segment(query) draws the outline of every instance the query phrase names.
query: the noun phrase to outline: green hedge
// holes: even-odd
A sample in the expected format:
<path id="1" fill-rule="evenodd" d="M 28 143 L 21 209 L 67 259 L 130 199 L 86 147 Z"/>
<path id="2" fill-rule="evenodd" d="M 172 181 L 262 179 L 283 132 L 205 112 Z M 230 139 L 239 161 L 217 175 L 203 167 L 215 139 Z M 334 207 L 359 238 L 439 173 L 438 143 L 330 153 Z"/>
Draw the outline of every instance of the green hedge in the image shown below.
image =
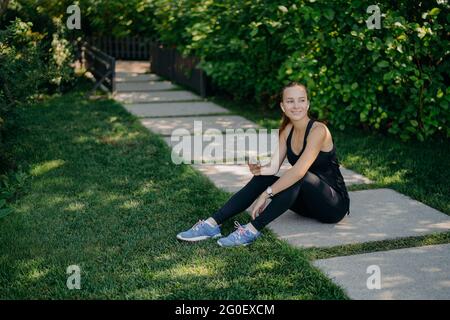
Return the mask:
<path id="1" fill-rule="evenodd" d="M 381 29 L 368 29 L 366 22 L 370 15 L 366 11 L 369 4 L 358 0 L 314 1 L 283 1 L 283 6 L 269 1 L 245 1 L 223 0 L 196 1 L 190 0 L 173 1 L 169 0 L 157 0 L 152 3 L 155 17 L 154 23 L 160 39 L 168 45 L 176 45 L 183 53 L 197 55 L 201 60 L 201 66 L 211 78 L 215 84 L 237 97 L 247 99 L 277 107 L 277 95 L 281 87 L 291 79 L 307 84 L 311 93 L 311 110 L 319 117 L 342 129 L 349 125 L 357 125 L 368 129 L 386 132 L 398 136 L 403 140 L 414 138 L 422 141 L 433 136 L 450 137 L 450 112 L 448 107 L 450 102 L 449 75 L 449 4 L 434 1 L 397 3 L 393 1 L 379 1 L 378 5 L 381 10 Z"/>
<path id="2" fill-rule="evenodd" d="M 10 15 L 14 13 L 12 9 L 16 9 L 24 20 L 33 22 L 38 32 L 41 25 L 44 29 L 49 30 L 48 21 L 48 17 L 60 17 L 66 20 L 69 15 L 66 11 L 69 6 L 76 4 L 79 6 L 81 15 L 81 30 L 70 30 L 70 36 L 74 38 L 85 35 L 108 36 L 120 37 L 129 36 L 135 36 L 150 37 L 154 35 L 153 26 L 153 0 L 79 0 L 75 1 L 71 0 L 14 0 L 17 6 L 10 5 Z"/>
<path id="3" fill-rule="evenodd" d="M 310 88 L 312 113 L 341 129 L 356 125 L 370 130 L 387 132 L 404 140 L 414 138 L 422 141 L 432 137 L 450 138 L 449 39 L 450 11 L 448 1 L 380 1 L 373 3 L 356 0 L 288 0 L 281 2 L 254 0 L 237 1 L 233 0 L 134 0 L 125 2 L 117 0 L 80 0 L 83 33 L 150 36 L 159 39 L 165 44 L 178 47 L 181 52 L 198 56 L 201 60 L 200 66 L 206 71 L 216 86 L 240 99 L 252 100 L 261 105 L 277 108 L 278 92 L 284 84 L 292 80 L 305 83 Z M 38 7 L 39 16 L 65 16 L 65 8 L 73 2 L 67 0 L 56 2 L 43 0 Z M 376 3 L 382 11 L 381 28 L 371 30 L 365 25 L 369 15 L 366 7 Z M 34 11 L 33 0 L 15 0 L 31 18 Z"/>

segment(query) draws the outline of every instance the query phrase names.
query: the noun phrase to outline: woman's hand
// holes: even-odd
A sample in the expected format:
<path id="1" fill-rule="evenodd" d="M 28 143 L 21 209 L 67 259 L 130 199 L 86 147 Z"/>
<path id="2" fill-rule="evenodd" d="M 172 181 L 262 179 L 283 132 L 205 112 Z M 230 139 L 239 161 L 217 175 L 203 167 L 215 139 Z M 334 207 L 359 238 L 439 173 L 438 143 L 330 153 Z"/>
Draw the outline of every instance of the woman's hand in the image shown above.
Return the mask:
<path id="1" fill-rule="evenodd" d="M 252 174 L 258 176 L 256 175 L 261 175 L 261 167 L 260 163 L 256 164 L 254 164 L 248 163 L 249 168 Z"/>
<path id="2" fill-rule="evenodd" d="M 268 197 L 265 192 L 259 196 L 252 210 L 252 218 L 253 220 L 257 218 L 255 217 L 260 214 L 264 209 L 266 204 L 266 201 Z"/>

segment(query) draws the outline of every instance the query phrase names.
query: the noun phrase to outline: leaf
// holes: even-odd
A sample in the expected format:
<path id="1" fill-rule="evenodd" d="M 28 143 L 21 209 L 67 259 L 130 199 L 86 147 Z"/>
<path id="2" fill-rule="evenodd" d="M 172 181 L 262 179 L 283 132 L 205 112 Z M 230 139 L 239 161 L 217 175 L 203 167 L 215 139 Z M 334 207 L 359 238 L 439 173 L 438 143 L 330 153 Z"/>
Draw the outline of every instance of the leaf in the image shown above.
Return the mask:
<path id="1" fill-rule="evenodd" d="M 361 121 L 363 122 L 367 120 L 367 117 L 366 112 L 361 112 L 360 115 L 360 121 Z"/>
<path id="2" fill-rule="evenodd" d="M 288 8 L 282 5 L 280 5 L 279 4 L 278 9 L 284 13 L 287 13 L 288 12 Z"/>
<path id="3" fill-rule="evenodd" d="M 402 141 L 406 141 L 409 140 L 409 135 L 405 133 L 400 134 L 400 137 Z"/>
<path id="4" fill-rule="evenodd" d="M 428 13 L 428 15 L 433 16 L 438 15 L 440 12 L 441 11 L 440 8 L 435 8 L 431 9 Z"/>
<path id="5" fill-rule="evenodd" d="M 422 133 L 418 132 L 417 135 L 418 140 L 422 142 L 424 141 L 424 137 L 423 137 Z"/>
<path id="6" fill-rule="evenodd" d="M 324 13 L 325 18 L 326 18 L 331 21 L 332 20 L 334 19 L 335 13 L 332 9 L 329 8 L 325 10 Z"/>
<path id="7" fill-rule="evenodd" d="M 389 62 L 385 60 L 382 60 L 378 62 L 377 65 L 377 66 L 381 68 L 385 68 L 389 66 Z"/>
<path id="8" fill-rule="evenodd" d="M 391 72 L 387 72 L 389 73 L 384 74 L 383 79 L 384 81 L 388 81 L 392 79 L 393 77 L 393 73 Z"/>

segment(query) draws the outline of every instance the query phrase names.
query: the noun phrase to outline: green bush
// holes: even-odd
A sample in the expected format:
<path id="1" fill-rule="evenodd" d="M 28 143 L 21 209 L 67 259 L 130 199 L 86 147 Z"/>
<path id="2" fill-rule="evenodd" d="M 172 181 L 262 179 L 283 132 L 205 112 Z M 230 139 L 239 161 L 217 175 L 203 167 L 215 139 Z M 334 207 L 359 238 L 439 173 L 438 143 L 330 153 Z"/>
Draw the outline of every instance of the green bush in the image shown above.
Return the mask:
<path id="1" fill-rule="evenodd" d="M 99 36 L 106 35 L 111 35 L 116 37 L 131 36 L 139 36 L 150 37 L 154 36 L 153 25 L 153 9 L 152 5 L 153 1 L 145 0 L 132 0 L 122 1 L 100 0 L 81 0 L 80 5 L 85 23 L 83 30 L 85 34 L 94 34 Z"/>
<path id="2" fill-rule="evenodd" d="M 0 173 L 12 168 L 13 164 L 11 156 L 4 146 L 4 138 L 7 133 L 12 131 L 15 115 L 14 111 L 17 104 L 24 103 L 30 99 L 31 97 L 46 80 L 46 68 L 43 59 L 43 53 L 38 46 L 41 42 L 42 36 L 31 31 L 31 25 L 17 19 L 9 25 L 6 30 L 0 30 L 0 73 L 0 162 Z"/>
<path id="3" fill-rule="evenodd" d="M 411 3 L 402 7 L 392 7 L 391 2 L 384 1 L 379 5 L 383 16 L 381 29 L 370 29 L 366 27 L 367 12 L 367 4 L 357 1 L 334 1 L 307 4 L 299 8 L 303 15 L 292 14 L 292 19 L 286 18 L 291 22 L 302 26 L 302 33 L 289 29 L 289 33 L 284 34 L 284 44 L 294 50 L 279 70 L 279 79 L 301 79 L 309 84 L 310 89 L 315 93 L 315 104 L 318 114 L 343 128 L 348 124 L 361 123 L 366 127 L 378 130 L 386 130 L 404 140 L 414 137 L 421 140 L 439 133 L 450 138 L 449 113 L 450 92 L 447 88 L 449 67 L 448 56 L 448 41 L 445 36 L 449 31 L 447 20 L 450 16 L 444 14 L 444 8 L 434 7 L 430 1 L 420 6 Z"/>
<path id="4" fill-rule="evenodd" d="M 45 63 L 45 53 L 42 49 L 42 41 L 44 37 L 42 34 L 32 32 L 31 28 L 32 24 L 17 19 L 8 26 L 6 30 L 0 30 L 0 60 L 2 67 L 0 70 L 0 78 L 2 82 L 1 88 L 3 95 L 5 105 L 10 106 L 28 101 L 46 82 L 49 77 L 48 69 Z"/>
<path id="5" fill-rule="evenodd" d="M 342 129 L 349 125 L 358 125 L 368 129 L 386 132 L 398 136 L 403 140 L 413 138 L 424 140 L 433 136 L 450 137 L 450 113 L 448 106 L 450 101 L 449 76 L 449 43 L 448 38 L 450 17 L 448 3 L 431 1 L 399 4 L 385 0 L 377 2 L 382 12 L 381 29 L 368 29 L 366 22 L 370 15 L 366 11 L 369 4 L 355 0 L 317 1 L 310 0 L 286 1 L 281 5 L 268 1 L 252 1 L 212 0 L 199 2 L 191 0 L 172 1 L 168 0 L 155 0 L 155 27 L 161 40 L 168 45 L 175 45 L 185 54 L 194 54 L 201 59 L 201 66 L 217 85 L 239 98 L 243 98 L 277 107 L 277 94 L 282 86 L 290 80 L 301 81 L 309 86 L 312 100 L 311 108 L 315 114 Z"/>
<path id="6" fill-rule="evenodd" d="M 14 125 L 15 109 L 17 105 L 30 103 L 42 93 L 52 93 L 61 91 L 70 87 L 73 82 L 73 70 L 69 64 L 73 58 L 67 42 L 63 37 L 63 30 L 59 23 L 57 32 L 53 33 L 51 41 L 47 35 L 31 31 L 32 23 L 17 18 L 5 29 L 0 31 L 0 154 L 0 174 L 15 167 L 10 151 L 6 149 L 4 142 L 8 134 L 12 134 Z M 56 25 L 59 22 L 55 20 Z"/>
<path id="7" fill-rule="evenodd" d="M 81 30 L 71 30 L 71 34 L 74 38 L 85 35 L 106 36 L 122 37 L 127 36 L 137 36 L 150 37 L 154 35 L 153 28 L 153 0 L 129 0 L 125 1 L 113 0 L 61 0 L 57 1 L 51 0 L 40 0 L 38 7 L 35 0 L 14 0 L 14 2 L 20 3 L 22 7 L 19 13 L 24 13 L 25 9 L 27 14 L 25 19 L 28 21 L 38 21 L 37 14 L 41 25 L 43 21 L 51 21 L 52 18 L 67 18 L 66 10 L 70 5 L 77 4 L 81 11 Z M 47 26 L 44 30 L 50 30 Z"/>

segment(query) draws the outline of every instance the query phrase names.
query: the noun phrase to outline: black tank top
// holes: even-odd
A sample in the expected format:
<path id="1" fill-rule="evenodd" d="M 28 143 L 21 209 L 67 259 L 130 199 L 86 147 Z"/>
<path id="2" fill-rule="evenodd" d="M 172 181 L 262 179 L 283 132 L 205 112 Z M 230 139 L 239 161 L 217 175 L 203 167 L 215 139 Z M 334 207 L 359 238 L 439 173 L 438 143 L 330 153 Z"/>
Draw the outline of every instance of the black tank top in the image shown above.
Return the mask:
<path id="1" fill-rule="evenodd" d="M 347 201 L 347 213 L 350 214 L 349 205 L 350 200 L 347 189 L 343 177 L 339 168 L 339 162 L 336 155 L 336 148 L 333 141 L 333 147 L 331 151 L 327 152 L 320 151 L 317 157 L 308 170 L 318 176 L 322 180 L 332 187 L 336 191 L 341 194 L 343 198 Z M 293 129 L 293 125 L 287 139 L 287 156 L 289 163 L 293 166 L 303 153 L 305 149 L 309 132 L 315 120 L 311 119 L 309 120 L 305 133 L 302 150 L 301 150 L 299 155 L 296 155 L 291 148 L 291 141 Z"/>

